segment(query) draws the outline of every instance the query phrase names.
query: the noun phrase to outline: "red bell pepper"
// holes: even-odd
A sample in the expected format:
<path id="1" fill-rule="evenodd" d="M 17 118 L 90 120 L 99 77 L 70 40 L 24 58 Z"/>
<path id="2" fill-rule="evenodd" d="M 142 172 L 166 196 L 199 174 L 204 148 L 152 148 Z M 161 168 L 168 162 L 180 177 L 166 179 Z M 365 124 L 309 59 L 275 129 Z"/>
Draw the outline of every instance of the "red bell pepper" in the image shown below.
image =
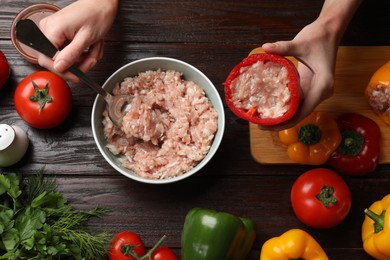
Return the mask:
<path id="1" fill-rule="evenodd" d="M 224 84 L 225 96 L 226 102 L 231 111 L 237 116 L 255 124 L 267 126 L 279 124 L 291 118 L 297 111 L 300 101 L 300 97 L 299 76 L 295 66 L 291 61 L 284 57 L 277 55 L 265 53 L 255 53 L 242 60 L 239 64 L 235 66 L 228 76 Z M 274 94 L 272 87 L 278 83 L 271 84 L 267 88 L 267 96 L 264 96 L 261 91 L 264 86 L 263 82 L 269 80 L 269 78 L 265 80 L 259 79 L 263 67 L 259 65 L 259 71 L 256 71 L 243 80 L 245 83 L 245 91 L 243 86 L 234 82 L 251 66 L 260 61 L 265 64 L 269 62 L 275 63 L 287 70 L 287 82 L 285 86 L 289 94 L 287 98 L 280 100 L 280 93 L 284 91 L 283 89 L 277 89 Z M 278 111 L 275 115 L 270 116 L 270 113 L 264 111 L 268 109 L 260 106 L 260 102 L 268 102 L 268 106 L 273 103 L 284 104 L 282 111 Z M 270 107 L 268 111 L 275 110 L 275 107 Z M 281 75 L 273 75 L 267 77 L 279 77 Z M 257 103 L 249 100 L 257 99 Z M 258 94 L 255 97 L 253 93 Z M 245 105 L 241 105 L 245 102 Z"/>
<path id="2" fill-rule="evenodd" d="M 333 152 L 328 161 L 328 164 L 335 169 L 341 172 L 349 175 L 360 176 L 374 171 L 378 164 L 380 155 L 381 135 L 380 129 L 376 122 L 369 118 L 357 113 L 345 113 L 338 117 L 337 121 L 342 137 L 341 145 Z"/>
<path id="3" fill-rule="evenodd" d="M 0 53 L 0 90 L 5 83 L 9 77 L 10 73 L 10 68 L 7 60 L 3 52 L 1 50 Z"/>

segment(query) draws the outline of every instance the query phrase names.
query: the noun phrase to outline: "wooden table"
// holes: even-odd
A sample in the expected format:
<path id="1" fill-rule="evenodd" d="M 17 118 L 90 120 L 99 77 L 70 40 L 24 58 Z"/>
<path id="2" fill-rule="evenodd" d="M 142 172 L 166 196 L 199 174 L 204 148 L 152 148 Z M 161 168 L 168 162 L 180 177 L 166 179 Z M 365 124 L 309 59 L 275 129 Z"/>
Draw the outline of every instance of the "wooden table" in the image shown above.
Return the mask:
<path id="1" fill-rule="evenodd" d="M 45 174 L 56 177 L 59 188 L 76 208 L 89 209 L 99 205 L 112 211 L 101 219 L 94 219 L 89 223 L 94 228 L 114 233 L 129 230 L 139 233 L 150 248 L 164 233 L 168 236 L 164 244 L 172 248 L 180 255 L 181 231 L 186 213 L 193 207 L 211 208 L 251 218 L 257 223 L 257 238 L 248 259 L 258 259 L 262 244 L 268 239 L 281 234 L 291 228 L 300 228 L 309 232 L 323 247 L 331 259 L 372 259 L 363 251 L 360 234 L 364 208 L 390 192 L 390 165 L 380 165 L 374 174 L 360 178 L 345 177 L 353 196 L 353 203 L 350 213 L 343 223 L 333 229 L 317 230 L 305 226 L 295 217 L 290 204 L 290 189 L 298 175 L 314 167 L 306 166 L 274 165 L 262 165 L 253 160 L 250 152 L 249 125 L 239 120 L 226 108 L 226 129 L 222 144 L 215 157 L 199 174 L 178 183 L 158 186 L 139 183 L 126 178 L 111 168 L 101 155 L 93 140 L 90 119 L 95 93 L 85 86 L 71 84 L 73 95 L 73 107 L 70 117 L 58 128 L 47 130 L 39 130 L 26 125 L 17 114 L 13 105 L 13 92 L 19 81 L 30 73 L 43 69 L 24 60 L 12 45 L 9 31 L 12 20 L 21 9 L 38 1 L 11 1 L 1 0 L 0 17 L 0 48 L 5 54 L 11 66 L 12 72 L 7 84 L 0 90 L 0 123 L 16 124 L 26 131 L 30 139 L 30 147 L 22 161 L 12 167 L 1 169 L 6 172 L 16 171 L 31 175 L 43 168 Z M 155 56 L 165 56 L 180 59 L 197 67 L 209 77 L 223 98 L 222 83 L 233 66 L 243 58 L 254 48 L 265 42 L 291 39 L 307 24 L 316 18 L 323 4 L 323 0 L 270 0 L 256 1 L 252 0 L 158 1 L 123 0 L 120 4 L 119 14 L 107 38 L 104 58 L 88 75 L 101 84 L 118 68 L 127 63 L 140 58 Z M 390 1 L 365 1 L 355 16 L 342 41 L 342 45 L 390 45 L 390 20 L 386 17 L 390 11 Z M 73 2 L 68 0 L 48 1 L 62 7 Z"/>

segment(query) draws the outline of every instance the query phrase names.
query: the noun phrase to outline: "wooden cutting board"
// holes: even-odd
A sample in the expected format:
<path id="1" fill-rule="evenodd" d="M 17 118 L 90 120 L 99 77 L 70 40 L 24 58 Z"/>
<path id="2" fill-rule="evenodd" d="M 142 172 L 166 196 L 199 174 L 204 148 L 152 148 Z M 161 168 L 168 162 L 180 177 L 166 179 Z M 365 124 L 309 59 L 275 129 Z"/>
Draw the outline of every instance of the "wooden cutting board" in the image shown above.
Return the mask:
<path id="1" fill-rule="evenodd" d="M 357 112 L 370 118 L 377 122 L 381 129 L 382 139 L 382 145 L 380 163 L 390 163 L 390 126 L 386 125 L 375 115 L 366 102 L 364 95 L 364 91 L 373 73 L 382 65 L 390 59 L 390 46 L 378 46 L 370 47 L 340 47 L 338 53 L 335 74 L 335 87 L 333 96 L 320 104 L 316 110 L 329 112 L 336 118 L 340 113 L 347 112 Z M 250 123 L 250 141 L 251 153 L 255 161 L 262 164 L 295 164 L 288 158 L 286 146 L 280 143 L 276 132 L 259 130 L 256 125 Z"/>

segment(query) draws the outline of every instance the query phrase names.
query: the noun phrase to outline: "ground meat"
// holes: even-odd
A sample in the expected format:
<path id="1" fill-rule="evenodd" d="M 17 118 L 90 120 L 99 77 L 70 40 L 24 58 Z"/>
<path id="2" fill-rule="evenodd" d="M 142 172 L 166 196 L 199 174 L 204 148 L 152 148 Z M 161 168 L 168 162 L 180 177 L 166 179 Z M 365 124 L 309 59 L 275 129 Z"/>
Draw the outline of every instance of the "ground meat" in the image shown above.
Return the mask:
<path id="1" fill-rule="evenodd" d="M 390 88 L 382 86 L 383 85 L 378 85 L 374 88 L 369 91 L 368 95 L 369 97 L 368 101 L 370 106 L 376 111 L 382 114 L 390 114 Z"/>
<path id="2" fill-rule="evenodd" d="M 232 100 L 235 106 L 242 109 L 249 110 L 252 108 L 256 108 L 260 118 L 276 118 L 281 116 L 289 110 L 291 94 L 287 86 L 289 82 L 287 69 L 275 62 L 268 62 L 258 61 L 250 66 L 242 67 L 240 71 L 240 75 L 232 81 L 231 85 L 232 91 Z"/>
<path id="3" fill-rule="evenodd" d="M 154 179 L 172 178 L 190 170 L 205 157 L 209 150 L 217 129 L 217 113 L 201 87 L 190 81 L 183 80 L 180 72 L 170 70 L 166 71 L 145 71 L 134 77 L 128 77 L 114 88 L 113 94 L 130 94 L 134 96 L 132 103 L 128 106 L 120 130 L 109 119 L 107 109 L 103 114 L 104 133 L 108 143 L 107 147 L 113 154 L 118 155 L 123 166 L 133 171 L 138 175 L 142 177 Z"/>

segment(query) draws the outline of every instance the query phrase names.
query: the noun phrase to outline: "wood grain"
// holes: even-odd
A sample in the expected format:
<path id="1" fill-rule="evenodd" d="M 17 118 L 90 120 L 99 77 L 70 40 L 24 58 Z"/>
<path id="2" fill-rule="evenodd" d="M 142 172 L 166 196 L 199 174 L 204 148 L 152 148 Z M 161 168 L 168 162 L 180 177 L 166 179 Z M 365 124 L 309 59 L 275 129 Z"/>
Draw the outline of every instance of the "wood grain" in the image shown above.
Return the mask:
<path id="1" fill-rule="evenodd" d="M 260 164 L 251 157 L 250 142 L 250 126 L 235 116 L 225 105 L 226 125 L 224 137 L 220 147 L 210 163 L 197 174 L 184 181 L 166 186 L 151 186 L 133 181 L 116 172 L 101 156 L 93 140 L 90 119 L 92 106 L 96 93 L 83 85 L 69 82 L 73 96 L 73 107 L 70 117 L 59 127 L 43 130 L 31 128 L 19 117 L 13 105 L 13 95 L 18 82 L 32 72 L 43 69 L 24 60 L 13 47 L 10 38 L 10 27 L 12 20 L 22 8 L 38 2 L 35 0 L 0 0 L 0 48 L 5 54 L 11 67 L 11 77 L 0 91 L 0 123 L 16 124 L 27 132 L 30 139 L 30 147 L 22 161 L 12 167 L 0 169 L 0 171 L 32 174 L 43 168 L 45 176 L 57 178 L 58 187 L 76 208 L 89 209 L 99 205 L 109 209 L 110 213 L 102 218 L 93 219 L 89 224 L 93 231 L 106 231 L 112 234 L 127 230 L 139 233 L 149 249 L 164 233 L 169 237 L 163 242 L 180 256 L 181 246 L 181 233 L 185 215 L 191 207 L 202 207 L 215 209 L 253 218 L 257 226 L 257 239 L 246 260 L 258 260 L 262 244 L 265 240 L 279 235 L 290 228 L 301 228 L 312 234 L 324 248 L 330 259 L 371 260 L 363 250 L 360 235 L 363 209 L 389 192 L 390 180 L 390 167 L 386 164 L 380 165 L 374 174 L 363 178 L 345 178 L 353 195 L 352 209 L 345 222 L 331 230 L 316 230 L 303 225 L 294 215 L 289 200 L 290 187 L 298 175 L 312 167 L 303 165 L 275 164 Z M 231 69 L 254 48 L 265 42 L 291 39 L 305 26 L 317 18 L 324 0 L 200 0 L 130 0 L 121 2 L 117 17 L 105 40 L 104 58 L 87 74 L 101 85 L 118 68 L 130 62 L 144 57 L 163 56 L 180 59 L 197 67 L 209 77 L 223 98 L 223 83 Z M 342 40 L 341 45 L 371 45 L 386 46 L 390 44 L 390 0 L 363 1 Z M 63 8 L 76 0 L 47 0 Z M 351 64 L 359 68 L 363 64 Z"/>
<path id="2" fill-rule="evenodd" d="M 390 59 L 390 47 L 386 46 L 373 46 L 357 47 L 340 47 L 338 52 L 335 75 L 335 87 L 333 96 L 320 104 L 316 110 L 328 112 L 335 118 L 341 113 L 350 112 L 357 112 L 374 120 L 379 126 L 381 130 L 382 143 L 380 163 L 390 163 L 390 126 L 386 125 L 370 108 L 364 96 L 364 91 L 373 73 L 382 65 Z M 293 164 L 287 154 L 287 147 L 280 142 L 276 132 L 260 130 L 256 125 L 250 123 L 250 139 L 251 153 L 254 159 L 261 164 Z"/>

